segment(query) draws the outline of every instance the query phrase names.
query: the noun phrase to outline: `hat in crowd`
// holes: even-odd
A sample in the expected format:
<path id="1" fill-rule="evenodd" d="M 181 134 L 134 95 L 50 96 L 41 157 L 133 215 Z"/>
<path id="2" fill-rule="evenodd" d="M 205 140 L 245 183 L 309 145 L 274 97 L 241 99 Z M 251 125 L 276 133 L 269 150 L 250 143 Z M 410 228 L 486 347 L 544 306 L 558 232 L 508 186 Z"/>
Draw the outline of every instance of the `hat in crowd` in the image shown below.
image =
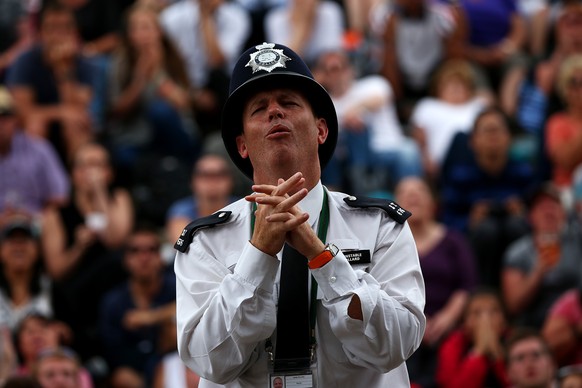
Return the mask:
<path id="1" fill-rule="evenodd" d="M 3 240 L 8 238 L 12 236 L 17 233 L 20 233 L 28 237 L 35 238 L 35 240 L 38 236 L 35 226 L 27 219 L 23 218 L 15 218 L 7 223 L 4 227 L 1 232 L 1 239 Z"/>
<path id="2" fill-rule="evenodd" d="M 272 43 L 264 43 L 247 49 L 239 58 L 235 66 L 231 77 L 229 95 L 222 112 L 222 137 L 228 154 L 238 168 L 249 178 L 253 179 L 253 166 L 248 158 L 242 158 L 238 152 L 236 138 L 243 132 L 242 113 L 246 99 L 257 92 L 277 88 L 288 88 L 301 91 L 309 101 L 316 116 L 320 117 L 325 119 L 329 130 L 328 136 L 325 142 L 319 145 L 319 159 L 322 170 L 332 156 L 336 145 L 338 132 L 338 124 L 336 112 L 331 98 L 325 89 L 316 81 L 305 62 L 291 49 L 283 45 Z"/>
<path id="3" fill-rule="evenodd" d="M 0 86 L 0 116 L 8 115 L 12 115 L 14 113 L 12 96 L 6 87 Z"/>
<path id="4" fill-rule="evenodd" d="M 549 197 L 557 202 L 562 203 L 562 198 L 561 193 L 559 189 L 556 185 L 551 182 L 543 182 L 534 186 L 529 192 L 526 198 L 527 205 L 531 208 L 540 198 L 545 197 Z"/>

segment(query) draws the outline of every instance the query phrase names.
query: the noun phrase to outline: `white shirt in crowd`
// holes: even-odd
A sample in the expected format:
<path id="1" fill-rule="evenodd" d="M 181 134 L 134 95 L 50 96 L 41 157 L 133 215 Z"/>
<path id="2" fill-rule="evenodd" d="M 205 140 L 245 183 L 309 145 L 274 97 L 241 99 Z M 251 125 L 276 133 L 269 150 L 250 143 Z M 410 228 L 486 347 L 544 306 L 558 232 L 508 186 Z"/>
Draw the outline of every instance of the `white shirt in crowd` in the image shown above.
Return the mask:
<path id="1" fill-rule="evenodd" d="M 190 81 L 197 87 L 205 86 L 210 69 L 200 26 L 200 14 L 198 1 L 192 0 L 184 0 L 169 6 L 163 10 L 160 16 L 160 21 L 164 29 L 178 48 L 185 60 Z M 227 59 L 227 65 L 225 70 L 229 75 L 240 54 L 246 49 L 244 45 L 250 34 L 251 28 L 251 21 L 247 11 L 236 3 L 224 2 L 215 12 L 215 22 L 218 33 L 217 39 L 223 54 Z"/>

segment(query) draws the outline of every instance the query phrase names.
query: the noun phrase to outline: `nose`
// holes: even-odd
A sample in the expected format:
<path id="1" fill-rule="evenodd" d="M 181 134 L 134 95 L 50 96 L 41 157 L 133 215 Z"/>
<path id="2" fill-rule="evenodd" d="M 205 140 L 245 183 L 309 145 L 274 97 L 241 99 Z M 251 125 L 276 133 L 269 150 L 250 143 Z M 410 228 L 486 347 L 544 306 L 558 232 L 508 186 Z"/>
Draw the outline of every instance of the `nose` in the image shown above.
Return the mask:
<path id="1" fill-rule="evenodd" d="M 283 110 L 281 106 L 277 103 L 273 102 L 269 104 L 268 108 L 268 112 L 269 120 L 271 120 L 275 118 L 283 118 L 284 116 Z"/>

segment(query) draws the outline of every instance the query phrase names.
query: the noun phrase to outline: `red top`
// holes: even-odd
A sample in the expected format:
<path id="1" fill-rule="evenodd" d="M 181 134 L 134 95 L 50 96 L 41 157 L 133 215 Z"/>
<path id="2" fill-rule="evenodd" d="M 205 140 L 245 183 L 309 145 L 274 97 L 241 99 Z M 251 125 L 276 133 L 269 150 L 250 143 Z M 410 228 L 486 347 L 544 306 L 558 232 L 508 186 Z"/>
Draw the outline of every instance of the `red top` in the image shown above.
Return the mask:
<path id="1" fill-rule="evenodd" d="M 469 351 L 472 345 L 467 337 L 462 330 L 457 330 L 450 335 L 442 344 L 439 350 L 436 377 L 439 386 L 443 388 L 481 388 L 485 386 L 485 380 L 489 370 L 492 372 L 503 387 L 510 387 L 505 368 L 504 360 L 491 360 L 482 355 L 473 354 Z"/>

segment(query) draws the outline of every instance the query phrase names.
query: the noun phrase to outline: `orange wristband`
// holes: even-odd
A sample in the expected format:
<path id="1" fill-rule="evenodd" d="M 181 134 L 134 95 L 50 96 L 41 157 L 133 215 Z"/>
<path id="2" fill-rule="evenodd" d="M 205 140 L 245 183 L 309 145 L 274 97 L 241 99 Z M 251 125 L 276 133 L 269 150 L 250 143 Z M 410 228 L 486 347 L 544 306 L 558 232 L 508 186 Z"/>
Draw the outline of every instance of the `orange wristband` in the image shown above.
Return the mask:
<path id="1" fill-rule="evenodd" d="M 326 264 L 334 258 L 332 257 L 334 257 L 330 251 L 326 250 L 324 251 L 318 255 L 308 262 L 308 267 L 311 269 L 317 269 L 322 267 Z"/>

